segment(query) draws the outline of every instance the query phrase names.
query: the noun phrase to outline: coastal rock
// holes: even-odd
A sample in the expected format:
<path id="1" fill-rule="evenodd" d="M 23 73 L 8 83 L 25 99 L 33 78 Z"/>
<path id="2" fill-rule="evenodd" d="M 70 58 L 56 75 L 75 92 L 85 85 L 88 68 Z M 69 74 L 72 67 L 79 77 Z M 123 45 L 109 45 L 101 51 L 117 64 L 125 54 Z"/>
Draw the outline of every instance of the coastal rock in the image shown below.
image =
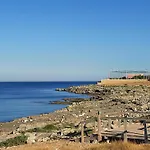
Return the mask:
<path id="1" fill-rule="evenodd" d="M 62 131 L 62 135 L 66 135 L 70 133 L 70 134 L 75 132 L 75 129 L 71 128 L 64 128 Z"/>
<path id="2" fill-rule="evenodd" d="M 50 104 L 55 104 L 68 105 L 73 103 L 71 102 L 65 101 L 59 100 L 61 101 L 50 101 Z"/>
<path id="3" fill-rule="evenodd" d="M 149 110 L 149 106 L 146 104 L 145 104 L 141 106 L 141 109 L 144 111 Z"/>
<path id="4" fill-rule="evenodd" d="M 50 140 L 50 138 L 51 134 L 49 133 L 36 133 L 36 136 L 35 141 L 40 142 L 45 142 Z"/>
<path id="5" fill-rule="evenodd" d="M 86 126 L 84 127 L 89 128 L 93 128 L 94 126 L 93 122 L 91 122 L 84 125 Z"/>
<path id="6" fill-rule="evenodd" d="M 56 88 L 55 91 L 66 91 L 66 89 L 64 88 Z"/>
<path id="7" fill-rule="evenodd" d="M 36 138 L 35 134 L 36 135 L 35 133 L 27 133 L 24 135 L 28 137 L 27 140 L 27 144 L 31 144 L 35 143 Z"/>
<path id="8" fill-rule="evenodd" d="M 58 135 L 58 133 L 54 132 L 50 135 L 50 138 L 56 138 Z"/>

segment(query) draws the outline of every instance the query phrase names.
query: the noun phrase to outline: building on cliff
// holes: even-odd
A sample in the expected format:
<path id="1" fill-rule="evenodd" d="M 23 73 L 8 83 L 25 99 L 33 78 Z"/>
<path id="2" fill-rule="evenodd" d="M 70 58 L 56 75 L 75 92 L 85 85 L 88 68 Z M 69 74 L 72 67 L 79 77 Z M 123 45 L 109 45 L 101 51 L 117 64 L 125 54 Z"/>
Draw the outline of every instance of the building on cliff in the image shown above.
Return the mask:
<path id="1" fill-rule="evenodd" d="M 142 84 L 146 85 L 148 85 L 146 84 L 150 85 L 150 72 L 146 71 L 141 71 L 129 70 L 126 70 L 122 71 L 114 71 L 110 72 L 108 78 L 100 81 L 101 82 L 96 83 L 99 85 L 144 85 Z"/>

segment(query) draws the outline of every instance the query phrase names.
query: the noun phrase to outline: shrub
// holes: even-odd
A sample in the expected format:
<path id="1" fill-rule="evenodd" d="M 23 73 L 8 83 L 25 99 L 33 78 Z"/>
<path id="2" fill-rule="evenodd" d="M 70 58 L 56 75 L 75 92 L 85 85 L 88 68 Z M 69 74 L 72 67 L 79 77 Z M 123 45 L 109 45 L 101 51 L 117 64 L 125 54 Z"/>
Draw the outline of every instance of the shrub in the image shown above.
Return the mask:
<path id="1" fill-rule="evenodd" d="M 59 129 L 57 127 L 52 124 L 48 125 L 44 126 L 46 127 L 40 128 L 36 128 L 28 130 L 27 132 L 49 132 Z"/>
<path id="2" fill-rule="evenodd" d="M 0 147 L 8 147 L 20 145 L 28 143 L 27 142 L 27 136 L 23 135 L 19 136 L 18 136 L 14 138 L 9 139 L 3 142 L 0 142 Z"/>
<path id="3" fill-rule="evenodd" d="M 51 124 L 50 125 L 46 125 L 43 129 L 43 130 L 48 131 L 57 130 L 57 127 Z"/>

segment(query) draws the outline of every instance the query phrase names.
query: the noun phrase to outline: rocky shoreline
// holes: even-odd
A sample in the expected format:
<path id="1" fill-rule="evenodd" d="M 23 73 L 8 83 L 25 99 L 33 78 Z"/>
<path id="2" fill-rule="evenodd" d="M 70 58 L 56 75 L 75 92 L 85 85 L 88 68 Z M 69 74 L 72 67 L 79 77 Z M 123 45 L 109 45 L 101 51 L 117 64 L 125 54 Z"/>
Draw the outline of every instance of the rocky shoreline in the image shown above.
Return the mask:
<path id="1" fill-rule="evenodd" d="M 126 86 L 110 86 L 106 87 L 106 86 L 93 85 L 89 85 L 87 86 L 77 86 L 71 87 L 64 89 L 55 89 L 58 91 L 63 91 L 70 92 L 78 94 L 86 94 L 90 96 L 90 98 L 85 100 L 87 101 L 98 101 L 104 106 L 107 108 L 110 102 L 111 106 L 112 106 L 116 105 L 125 110 L 136 111 L 149 111 L 150 109 L 150 86 Z M 86 99 L 82 99 L 84 100 Z M 123 107 L 122 105 L 123 103 Z"/>
<path id="2" fill-rule="evenodd" d="M 64 99 L 63 103 L 70 105 L 63 109 L 47 114 L 43 114 L 36 116 L 31 116 L 14 120 L 15 121 L 4 123 L 0 123 L 0 143 L 6 140 L 23 134 L 28 137 L 27 143 L 32 143 L 40 141 L 47 141 L 53 139 L 69 139 L 71 138 L 78 139 L 80 135 L 80 122 L 86 119 L 94 120 L 97 116 L 97 112 L 100 111 L 103 116 L 112 116 L 112 117 L 120 115 L 120 111 L 121 112 L 131 117 L 140 117 L 144 116 L 149 117 L 148 113 L 150 110 L 150 86 L 117 86 L 107 87 L 96 85 L 89 85 L 85 86 L 81 86 L 71 87 L 64 89 L 55 89 L 58 91 L 62 91 L 71 92 L 79 94 L 86 94 L 91 97 L 85 99 L 79 98 L 74 98 Z M 94 126 L 93 121 L 86 124 L 86 130 L 92 130 Z M 104 123 L 106 122 L 102 122 L 102 127 L 105 128 Z M 55 102 L 59 104 L 59 100 Z"/>
<path id="3" fill-rule="evenodd" d="M 85 98 L 64 98 L 64 99 L 57 101 L 51 101 L 50 104 L 58 104 L 71 105 L 71 104 L 80 102 L 84 101 L 88 101 L 91 99 Z"/>

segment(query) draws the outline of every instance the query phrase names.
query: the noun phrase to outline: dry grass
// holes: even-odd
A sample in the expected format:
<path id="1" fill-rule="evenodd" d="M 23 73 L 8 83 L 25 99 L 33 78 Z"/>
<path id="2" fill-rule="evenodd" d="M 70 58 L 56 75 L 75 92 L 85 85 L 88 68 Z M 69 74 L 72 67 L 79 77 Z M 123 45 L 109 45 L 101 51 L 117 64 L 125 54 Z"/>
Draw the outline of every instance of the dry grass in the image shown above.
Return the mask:
<path id="1" fill-rule="evenodd" d="M 150 81 L 149 81 L 145 79 L 125 79 L 127 80 L 123 79 L 105 79 L 101 81 L 102 82 L 97 84 L 100 85 L 109 86 L 113 86 L 128 85 L 133 85 L 131 86 L 140 85 L 146 85 L 150 86 Z"/>
<path id="2" fill-rule="evenodd" d="M 150 150 L 150 145 L 139 145 L 131 143 L 116 142 L 115 143 L 109 144 L 104 144 L 88 147 L 90 148 L 84 149 L 87 150 Z"/>
<path id="3" fill-rule="evenodd" d="M 89 144 L 85 143 L 85 144 L 71 142 L 61 141 L 55 141 L 51 142 L 43 143 L 38 143 L 30 145 L 25 145 L 9 148 L 6 149 L 13 150 L 150 150 L 150 145 L 145 145 L 143 144 L 139 145 L 131 143 L 115 142 L 111 144 Z"/>

